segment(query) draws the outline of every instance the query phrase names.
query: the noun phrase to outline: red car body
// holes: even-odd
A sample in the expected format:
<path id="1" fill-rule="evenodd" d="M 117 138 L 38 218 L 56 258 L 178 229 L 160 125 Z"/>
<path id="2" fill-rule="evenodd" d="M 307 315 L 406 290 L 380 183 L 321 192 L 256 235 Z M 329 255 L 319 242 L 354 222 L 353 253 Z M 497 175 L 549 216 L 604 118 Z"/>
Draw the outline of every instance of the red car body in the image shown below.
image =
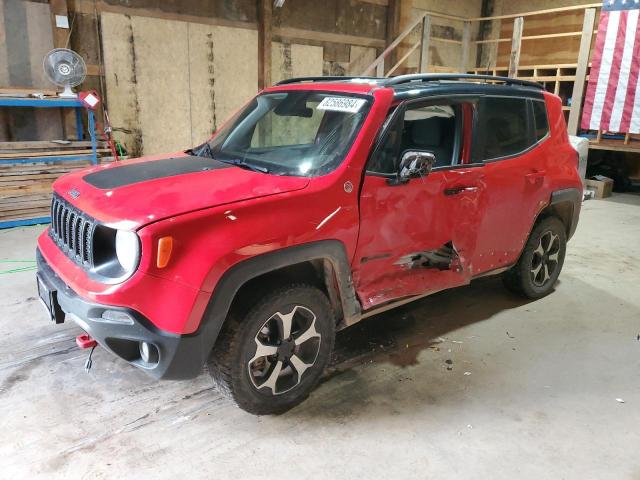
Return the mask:
<path id="1" fill-rule="evenodd" d="M 40 274 L 61 296 L 66 292 L 79 302 L 88 304 L 85 314 L 97 305 L 127 309 L 157 338 L 169 338 L 174 344 L 190 338 L 192 355 L 183 348 L 165 348 L 160 340 L 162 369 L 146 368 L 157 377 L 181 378 L 196 375 L 210 351 L 238 285 L 226 291 L 220 285 L 245 267 L 253 272 L 236 285 L 267 272 L 270 267 L 251 261 L 260 258 L 290 258 L 293 265 L 301 258 L 328 259 L 342 308 L 342 327 L 383 308 L 441 290 L 470 283 L 473 278 L 502 271 L 516 262 L 535 221 L 543 210 L 555 207 L 566 220 L 568 237 L 576 227 L 580 204 L 576 199 L 582 187 L 577 171 L 576 153 L 569 144 L 560 98 L 536 89 L 545 102 L 550 133 L 533 147 L 509 160 L 481 163 L 472 162 L 473 114 L 465 115 L 459 166 L 434 170 L 424 179 L 391 186 L 385 176 L 366 175 L 366 165 L 390 111 L 405 100 L 400 89 L 368 82 L 324 82 L 276 85 L 267 92 L 302 90 L 358 94 L 370 98 L 371 107 L 343 162 L 329 174 L 313 177 L 272 175 L 236 167 L 161 177 L 112 188 L 97 188 L 85 180 L 90 174 L 168 158 L 190 158 L 185 152 L 159 157 L 147 157 L 67 174 L 54 183 L 55 196 L 101 225 L 137 232 L 140 242 L 140 261 L 134 273 L 122 283 L 104 282 L 92 275 L 64 252 L 47 229 L 38 239 Z M 406 268 L 401 259 L 414 252 L 436 250 L 449 242 L 457 253 L 450 269 Z M 94 325 L 76 314 L 76 320 L 110 350 L 139 367 L 139 360 L 117 341 L 146 339 L 145 333 L 114 335 L 96 333 Z M 450 83 L 424 87 L 424 98 L 449 88 L 450 95 L 473 92 L 478 96 L 507 89 L 529 92 L 529 86 L 466 83 L 452 87 Z M 172 237 L 172 256 L 165 268 L 157 267 L 159 240 L 164 237 Z M 299 255 L 301 246 L 324 245 L 340 253 Z M 218 312 L 213 305 L 220 295 L 230 297 Z M 204 335 L 206 316 L 217 318 L 209 321 L 210 331 Z"/>

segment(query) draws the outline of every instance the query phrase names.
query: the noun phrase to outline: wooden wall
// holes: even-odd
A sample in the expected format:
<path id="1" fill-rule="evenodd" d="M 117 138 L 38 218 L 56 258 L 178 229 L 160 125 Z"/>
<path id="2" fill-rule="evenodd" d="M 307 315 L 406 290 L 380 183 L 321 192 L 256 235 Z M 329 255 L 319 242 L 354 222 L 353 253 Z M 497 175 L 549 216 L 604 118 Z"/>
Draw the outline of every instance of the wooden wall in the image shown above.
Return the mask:
<path id="1" fill-rule="evenodd" d="M 464 17 L 475 17 L 480 16 L 482 5 L 482 0 L 470 0 L 463 2 L 447 2 L 440 0 L 411 0 L 411 8 L 404 8 L 400 30 L 402 30 L 423 12 L 428 11 Z M 462 46 L 457 44 L 433 41 L 430 44 L 430 64 L 457 71 L 459 70 L 462 56 Z M 431 22 L 432 37 L 436 37 L 451 40 L 461 41 L 463 33 L 463 22 L 444 18 L 432 17 Z M 405 66 L 410 69 L 418 67 L 419 59 L 419 51 L 416 50 L 408 59 Z M 420 39 L 421 31 L 418 26 L 408 38 L 405 44 L 410 45 L 414 44 Z M 473 43 L 468 56 L 470 64 L 475 63 L 476 47 Z M 472 27 L 471 38 L 476 38 L 478 30 L 478 22 L 473 22 Z"/>
<path id="2" fill-rule="evenodd" d="M 257 92 L 257 13 L 255 0 L 212 1 L 188 0 L 180 2 L 99 0 L 95 3 L 84 0 L 76 0 L 72 6 L 82 28 L 74 38 L 74 47 L 84 56 L 99 61 L 95 19 L 100 18 L 104 82 L 103 94 L 106 98 L 116 138 L 123 142 L 132 155 L 153 154 L 182 149 L 199 143 Z M 272 83 L 295 76 L 361 74 L 384 46 L 386 8 L 384 0 L 329 0 L 323 3 L 307 0 L 299 0 L 273 10 Z M 91 77 L 92 87 L 99 90 L 98 77 Z"/>
<path id="3" fill-rule="evenodd" d="M 0 0 L 0 87 L 23 87 L 49 90 L 56 87 L 47 80 L 43 71 L 42 62 L 46 53 L 53 48 L 53 38 L 48 4 L 21 0 Z M 18 140 L 57 139 L 62 138 L 62 124 L 60 112 L 55 110 L 13 109 L 0 108 L 0 141 Z"/>
<path id="4" fill-rule="evenodd" d="M 576 35 L 566 37 L 529 40 L 522 40 L 520 59 L 520 65 L 576 64 L 577 60 L 581 37 Z M 582 32 L 584 13 L 583 9 L 552 14 L 524 17 L 523 36 L 552 34 L 570 32 Z M 505 66 L 509 64 L 510 50 L 511 46 L 510 42 L 499 43 L 496 62 L 496 66 Z M 502 21 L 500 38 L 511 38 L 513 30 L 513 19 Z M 592 39 L 595 43 L 595 34 Z"/>
<path id="5" fill-rule="evenodd" d="M 257 31 L 247 29 L 109 13 L 102 13 L 102 22 L 105 74 L 110 116 L 116 135 L 131 151 L 131 155 L 147 155 L 180 150 L 203 142 L 226 119 L 257 92 Z M 274 82 L 295 76 L 323 75 L 323 47 L 289 43 L 274 42 L 272 50 L 272 77 Z"/>

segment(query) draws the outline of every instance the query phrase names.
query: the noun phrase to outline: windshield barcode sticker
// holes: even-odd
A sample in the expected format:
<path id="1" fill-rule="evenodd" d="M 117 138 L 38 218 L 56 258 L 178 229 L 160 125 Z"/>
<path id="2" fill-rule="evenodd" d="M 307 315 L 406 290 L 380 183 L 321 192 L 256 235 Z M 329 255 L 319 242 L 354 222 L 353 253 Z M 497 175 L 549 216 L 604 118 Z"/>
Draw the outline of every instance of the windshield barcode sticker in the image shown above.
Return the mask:
<path id="1" fill-rule="evenodd" d="M 359 111 L 366 101 L 367 100 L 362 99 L 342 97 L 326 97 L 320 102 L 316 108 L 319 110 L 346 112 L 355 113 Z"/>

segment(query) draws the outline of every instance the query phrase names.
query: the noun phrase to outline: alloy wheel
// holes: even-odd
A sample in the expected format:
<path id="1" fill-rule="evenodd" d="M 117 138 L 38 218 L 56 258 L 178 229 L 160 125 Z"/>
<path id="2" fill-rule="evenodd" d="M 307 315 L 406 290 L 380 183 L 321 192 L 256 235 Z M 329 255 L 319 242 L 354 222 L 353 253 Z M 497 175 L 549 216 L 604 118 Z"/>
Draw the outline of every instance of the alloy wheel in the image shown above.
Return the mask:
<path id="1" fill-rule="evenodd" d="M 559 236 L 549 230 L 540 235 L 539 245 L 533 252 L 530 271 L 533 284 L 538 287 L 544 286 L 553 276 L 558 266 L 560 246 Z"/>
<path id="2" fill-rule="evenodd" d="M 250 379 L 257 390 L 268 389 L 272 395 L 279 395 L 290 391 L 300 383 L 306 370 L 313 366 L 318 356 L 321 342 L 321 335 L 316 329 L 316 315 L 308 308 L 297 304 L 288 313 L 276 312 L 260 328 L 254 339 L 256 347 L 255 353 L 247 365 Z"/>

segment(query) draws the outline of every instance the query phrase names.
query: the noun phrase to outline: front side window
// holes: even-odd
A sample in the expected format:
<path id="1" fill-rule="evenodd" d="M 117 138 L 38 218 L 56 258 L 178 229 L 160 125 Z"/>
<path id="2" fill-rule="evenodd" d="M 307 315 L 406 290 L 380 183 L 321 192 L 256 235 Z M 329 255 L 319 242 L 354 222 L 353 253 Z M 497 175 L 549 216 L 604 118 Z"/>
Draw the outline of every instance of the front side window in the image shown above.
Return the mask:
<path id="1" fill-rule="evenodd" d="M 367 98 L 340 94 L 309 91 L 282 92 L 266 93 L 258 96 L 221 131 L 201 148 L 193 150 L 199 155 L 206 154 L 220 160 L 274 174 L 302 176 L 317 176 L 325 174 L 336 168 L 344 159 L 369 110 L 370 102 Z"/>
<path id="2" fill-rule="evenodd" d="M 368 166 L 367 170 L 374 173 L 393 174 L 397 172 L 403 152 L 410 150 L 426 151 L 434 154 L 436 162 L 433 167 L 440 167 L 449 166 L 457 163 L 459 155 L 462 124 L 462 104 L 450 104 L 426 105 L 409 106 L 404 112 L 399 112 L 388 126 L 384 139 L 374 153 Z"/>
<path id="3" fill-rule="evenodd" d="M 498 97 L 482 97 L 478 103 L 478 113 L 476 137 L 472 155 L 475 163 L 510 156 L 522 152 L 531 146 L 533 142 L 529 131 L 527 105 L 527 100 L 520 98 Z"/>

